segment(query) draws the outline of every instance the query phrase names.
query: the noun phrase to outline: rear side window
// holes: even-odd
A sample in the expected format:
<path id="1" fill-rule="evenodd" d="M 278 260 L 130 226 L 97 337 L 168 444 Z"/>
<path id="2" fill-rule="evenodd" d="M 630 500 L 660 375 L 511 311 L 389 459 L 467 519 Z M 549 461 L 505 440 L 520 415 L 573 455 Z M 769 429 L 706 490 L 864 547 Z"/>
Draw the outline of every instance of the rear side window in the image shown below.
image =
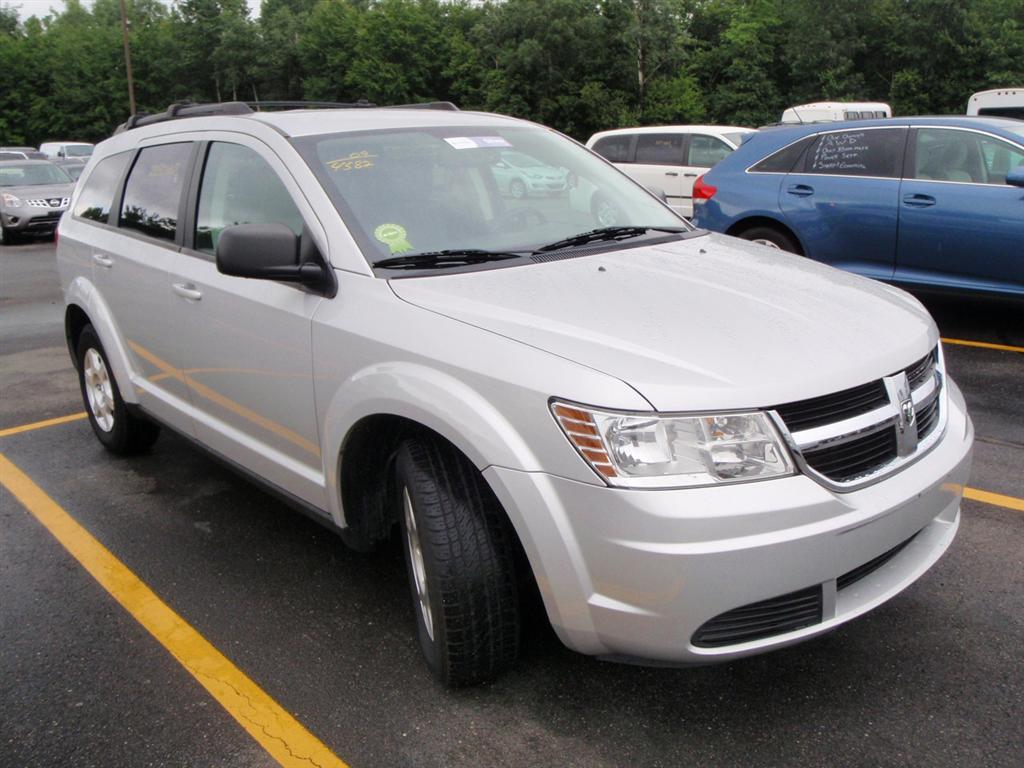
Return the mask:
<path id="1" fill-rule="evenodd" d="M 691 136 L 688 154 L 687 166 L 710 168 L 732 153 L 733 149 L 716 137 L 698 134 Z"/>
<path id="2" fill-rule="evenodd" d="M 1007 173 L 1024 163 L 1024 150 L 994 137 L 970 131 L 943 129 L 921 128 L 917 130 L 913 166 L 913 178 L 921 180 L 933 180 L 985 184 L 1005 184 Z"/>
<path id="3" fill-rule="evenodd" d="M 111 208 L 124 172 L 131 157 L 132 152 L 124 152 L 106 158 L 98 163 L 89 176 L 79 195 L 74 212 L 75 216 L 89 220 L 104 223 L 108 222 Z"/>
<path id="4" fill-rule="evenodd" d="M 809 136 L 777 151 L 750 168 L 750 172 L 763 173 L 790 173 L 797 164 L 806 148 L 815 140 L 815 136 Z"/>
<path id="5" fill-rule="evenodd" d="M 192 143 L 175 143 L 144 148 L 140 152 L 127 181 L 120 216 L 120 226 L 155 238 L 172 241 L 175 237 L 181 196 L 192 150 Z"/>
<path id="6" fill-rule="evenodd" d="M 638 136 L 635 162 L 639 164 L 672 165 L 683 165 L 683 150 L 684 134 L 642 134 Z"/>
<path id="7" fill-rule="evenodd" d="M 226 227 L 247 223 L 280 223 L 286 225 L 297 235 L 302 235 L 303 223 L 301 215 L 289 193 L 275 172 L 255 151 L 243 146 L 229 143 L 215 142 L 210 147 L 201 184 L 196 229 L 195 249 L 214 254 L 221 233 Z"/>
<path id="8" fill-rule="evenodd" d="M 617 163 L 626 163 L 630 162 L 630 148 L 632 137 L 628 135 L 616 135 L 602 138 L 595 143 L 592 149 L 610 162 Z"/>
<path id="9" fill-rule="evenodd" d="M 899 177 L 906 137 L 905 128 L 883 129 L 839 131 L 821 134 L 805 155 L 802 172 L 811 174 L 876 177 Z"/>

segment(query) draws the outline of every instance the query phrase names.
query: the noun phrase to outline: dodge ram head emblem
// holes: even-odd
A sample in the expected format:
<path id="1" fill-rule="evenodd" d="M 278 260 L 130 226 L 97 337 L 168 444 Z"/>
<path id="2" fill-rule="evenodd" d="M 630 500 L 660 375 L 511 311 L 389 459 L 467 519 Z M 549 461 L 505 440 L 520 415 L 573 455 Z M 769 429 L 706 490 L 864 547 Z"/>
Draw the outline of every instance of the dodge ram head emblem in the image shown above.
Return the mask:
<path id="1" fill-rule="evenodd" d="M 908 398 L 900 404 L 900 431 L 905 432 L 907 428 L 915 423 L 916 417 L 914 406 L 912 399 Z"/>
<path id="2" fill-rule="evenodd" d="M 883 379 L 890 403 L 896 409 L 896 420 L 897 454 L 902 457 L 912 454 L 916 451 L 918 443 L 918 434 L 916 420 L 916 414 L 912 398 L 910 384 L 904 371 Z"/>

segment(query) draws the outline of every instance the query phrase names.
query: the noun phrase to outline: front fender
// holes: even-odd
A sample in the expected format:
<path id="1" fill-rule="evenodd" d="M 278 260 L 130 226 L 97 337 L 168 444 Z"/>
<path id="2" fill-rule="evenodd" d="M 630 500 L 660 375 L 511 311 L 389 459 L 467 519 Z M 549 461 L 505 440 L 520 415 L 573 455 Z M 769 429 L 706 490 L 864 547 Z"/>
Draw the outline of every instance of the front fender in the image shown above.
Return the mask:
<path id="1" fill-rule="evenodd" d="M 78 276 L 70 281 L 65 290 L 65 306 L 75 305 L 85 313 L 100 339 L 107 357 L 108 363 L 116 381 L 122 397 L 126 402 L 138 404 L 138 396 L 132 384 L 128 362 L 129 358 L 109 307 L 91 281 L 86 276 Z"/>
<path id="2" fill-rule="evenodd" d="M 461 450 L 477 468 L 482 470 L 491 464 L 530 471 L 540 469 L 541 461 L 517 429 L 502 412 L 478 392 L 464 382 L 433 368 L 410 362 L 392 362 L 378 364 L 360 371 L 336 390 L 323 420 L 324 469 L 328 487 L 330 512 L 336 523 L 344 528 L 345 524 L 340 492 L 339 472 L 346 439 L 355 424 L 364 418 L 382 414 L 404 417 L 436 432 Z"/>

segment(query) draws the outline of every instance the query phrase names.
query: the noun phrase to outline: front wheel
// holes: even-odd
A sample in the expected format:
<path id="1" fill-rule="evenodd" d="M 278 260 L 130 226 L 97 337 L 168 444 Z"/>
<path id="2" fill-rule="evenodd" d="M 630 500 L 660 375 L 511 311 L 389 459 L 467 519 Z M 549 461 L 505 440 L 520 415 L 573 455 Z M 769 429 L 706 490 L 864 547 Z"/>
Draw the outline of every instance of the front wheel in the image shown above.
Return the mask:
<path id="1" fill-rule="evenodd" d="M 12 245 L 18 243 L 18 237 L 15 232 L 5 227 L 0 227 L 0 244 L 7 245 Z"/>
<path id="2" fill-rule="evenodd" d="M 408 439 L 399 449 L 395 469 L 396 502 L 420 646 L 435 677 L 452 688 L 492 680 L 515 663 L 519 653 L 520 608 L 516 574 L 513 531 L 496 498 L 474 466 L 453 447 L 437 438 Z"/>
<path id="3" fill-rule="evenodd" d="M 78 372 L 83 399 L 91 426 L 99 441 L 112 453 L 125 455 L 143 452 L 152 446 L 159 434 L 159 427 L 150 421 L 130 413 L 122 397 L 107 360 L 106 354 L 93 326 L 87 324 L 80 334 L 77 346 Z"/>
<path id="4" fill-rule="evenodd" d="M 515 199 L 522 199 L 526 197 L 527 191 L 525 184 L 521 180 L 515 179 L 510 184 L 509 189 L 511 196 Z"/>
<path id="5" fill-rule="evenodd" d="M 772 248 L 782 250 L 796 254 L 800 253 L 798 245 L 787 233 L 773 227 L 763 226 L 756 226 L 742 232 L 739 236 L 744 239 Z"/>

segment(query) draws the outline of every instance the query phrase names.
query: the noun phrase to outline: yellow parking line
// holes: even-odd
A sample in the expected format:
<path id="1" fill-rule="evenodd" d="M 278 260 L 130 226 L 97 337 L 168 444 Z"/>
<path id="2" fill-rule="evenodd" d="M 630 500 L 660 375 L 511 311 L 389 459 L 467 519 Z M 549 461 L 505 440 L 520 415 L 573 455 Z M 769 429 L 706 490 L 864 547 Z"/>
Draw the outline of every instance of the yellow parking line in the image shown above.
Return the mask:
<path id="1" fill-rule="evenodd" d="M 1024 499 L 996 493 L 981 490 L 968 487 L 964 492 L 964 497 L 973 500 L 1018 511 L 1024 512 Z"/>
<path id="2" fill-rule="evenodd" d="M 1024 353 L 1024 347 L 985 342 L 966 340 L 947 338 L 941 338 L 942 343 L 957 345 L 1013 352 Z"/>
<path id="3" fill-rule="evenodd" d="M 81 420 L 87 418 L 87 414 L 84 411 L 79 413 L 63 416 L 23 425 L 4 429 L 0 429 L 0 438 L 48 427 Z"/>
<path id="4" fill-rule="evenodd" d="M 168 650 L 174 657 L 280 765 L 286 768 L 346 768 L 342 761 L 164 602 L 144 583 L 5 456 L 0 453 L 0 482 L 128 612 Z"/>

